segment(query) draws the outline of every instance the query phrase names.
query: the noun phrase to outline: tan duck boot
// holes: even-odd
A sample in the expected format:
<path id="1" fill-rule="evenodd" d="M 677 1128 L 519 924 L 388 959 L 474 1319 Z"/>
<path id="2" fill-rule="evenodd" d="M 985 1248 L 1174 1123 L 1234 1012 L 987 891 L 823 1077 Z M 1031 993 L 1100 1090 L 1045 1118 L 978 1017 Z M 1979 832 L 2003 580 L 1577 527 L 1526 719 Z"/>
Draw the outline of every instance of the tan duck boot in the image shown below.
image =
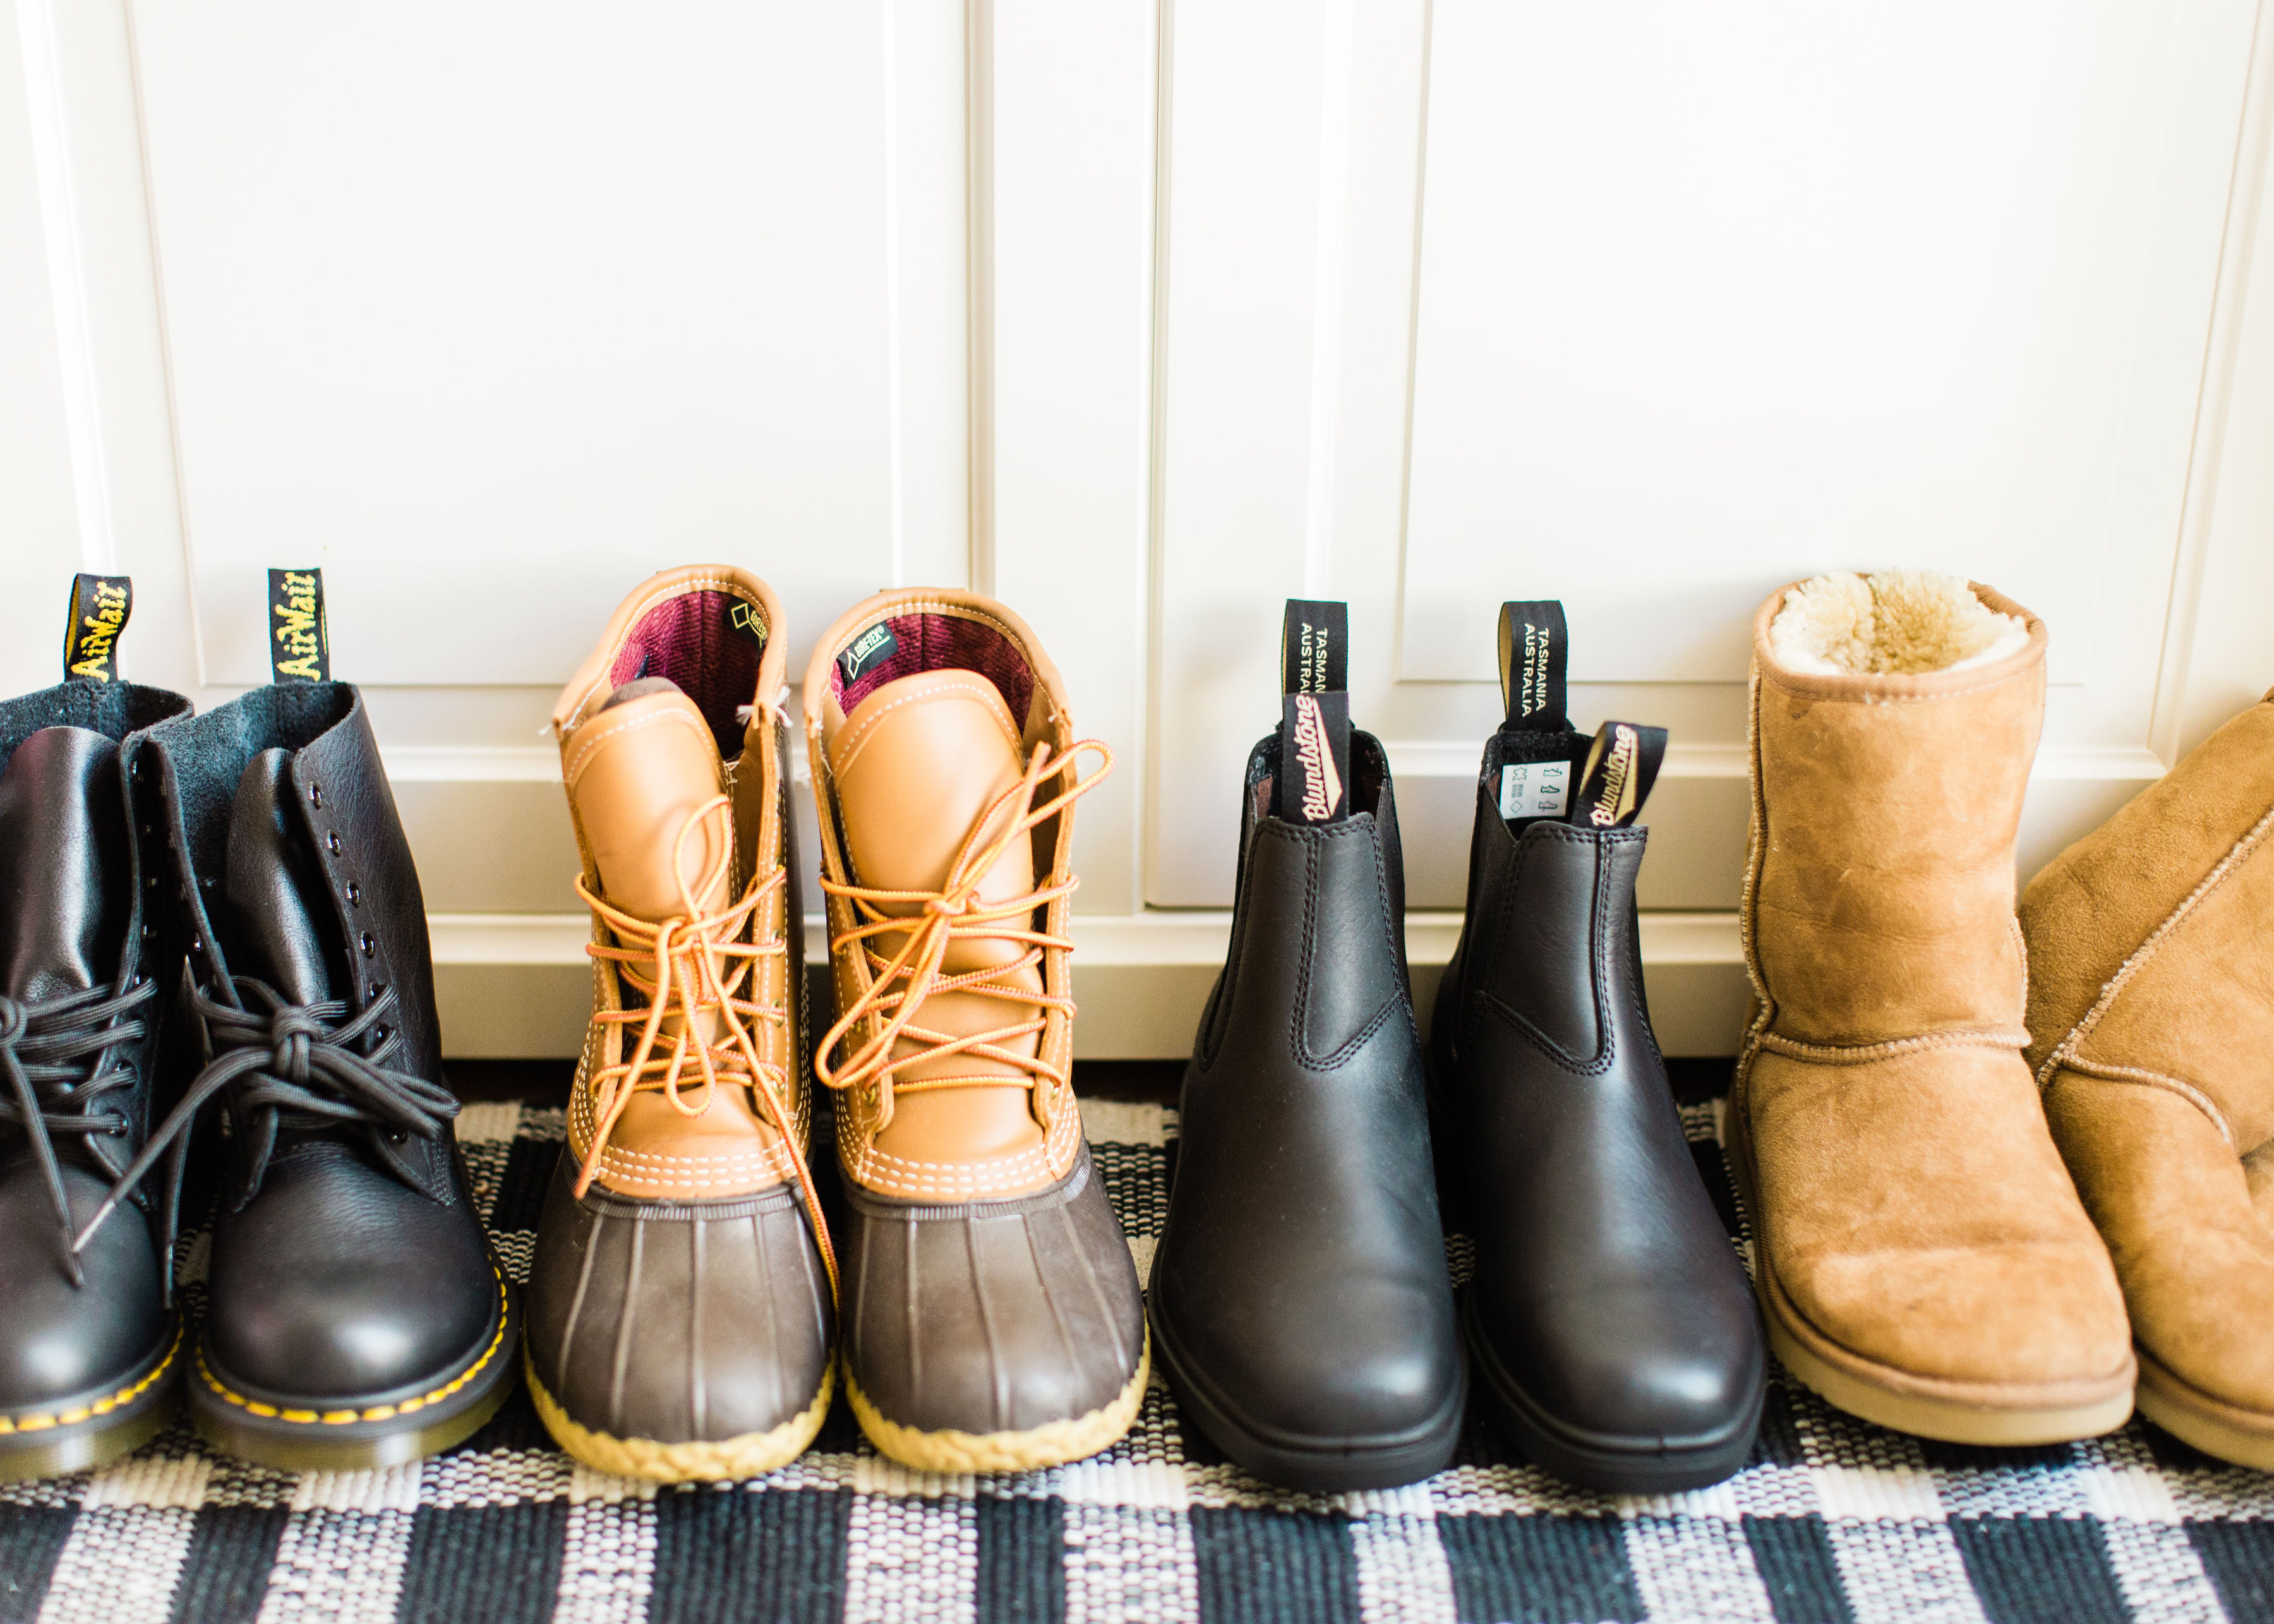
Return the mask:
<path id="1" fill-rule="evenodd" d="M 576 888 L 593 912 L 594 1007 L 568 1112 L 568 1142 L 540 1221 L 528 1296 L 527 1375 L 538 1412 L 565 1450 L 602 1470 L 669 1481 L 746 1477 L 773 1470 L 802 1454 L 823 1422 L 832 1394 L 833 1257 L 805 1157 L 809 1099 L 804 1086 L 802 946 L 783 711 L 787 636 L 772 590 L 742 570 L 701 565 L 653 575 L 625 601 L 554 710 L 566 789 L 584 865 Z"/>
<path id="2" fill-rule="evenodd" d="M 2274 1470 L 2274 694 L 2220 727 L 2169 774 L 2042 870 L 2024 893 L 2020 914 L 2031 953 L 2030 1051 L 2053 1136 L 2109 1248 L 2128 1305 L 2140 1366 L 2137 1402 L 2142 1413 L 2187 1441 L 2228 1462 Z"/>
<path id="3" fill-rule="evenodd" d="M 1928 1437 L 1978 1444 L 2044 1443 L 2104 1433 L 2129 1414 L 2135 1371 L 2122 1301 L 2109 1259 L 2055 1151 L 2024 1059 L 2025 954 L 2014 914 L 2015 830 L 2042 718 L 2046 632 L 2037 618 L 1994 592 L 1945 575 L 1894 572 L 1821 577 L 1773 594 L 1755 620 L 1751 725 L 1754 803 L 1742 925 L 1758 1002 L 1728 1106 L 1729 1146 L 1754 1228 L 1755 1281 L 1773 1349 L 1792 1374 L 1851 1414 Z"/>
<path id="4" fill-rule="evenodd" d="M 920 1470 L 1020 1470 L 1082 1458 L 1118 1440 L 1133 1422 L 1148 1377 L 1142 1304 L 1129 1250 L 1088 1153 L 1071 1084 L 1070 923 L 1072 806 L 1111 763 L 1078 777 L 1080 759 L 1104 747 L 1075 739 L 1060 678 L 1025 625 L 998 604 L 968 592 L 921 588 L 882 594 L 849 611 L 817 643 L 802 695 L 821 834 L 838 1019 L 817 1047 L 816 1075 L 832 1088 L 847 1202 L 842 1309 L 847 1395 L 862 1429 L 883 1453 Z"/>

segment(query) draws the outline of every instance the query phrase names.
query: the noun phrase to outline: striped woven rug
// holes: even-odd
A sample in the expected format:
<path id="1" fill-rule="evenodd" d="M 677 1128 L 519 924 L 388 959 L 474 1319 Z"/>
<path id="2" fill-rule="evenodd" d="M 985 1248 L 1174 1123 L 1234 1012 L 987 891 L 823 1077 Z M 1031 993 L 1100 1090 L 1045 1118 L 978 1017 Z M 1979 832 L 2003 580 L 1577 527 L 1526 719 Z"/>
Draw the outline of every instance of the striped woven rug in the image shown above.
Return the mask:
<path id="1" fill-rule="evenodd" d="M 1759 1447 L 1745 1471 L 1711 1490 L 1660 1498 L 1605 1497 L 1564 1487 L 1473 1430 L 1453 1469 L 1408 1490 L 1328 1497 L 1282 1493 L 1246 1477 L 1186 1430 L 1157 1380 L 1132 1436 L 1096 1461 L 1018 1477 L 975 1478 L 913 1474 L 875 1455 L 840 1408 L 807 1457 L 772 1477 L 730 1485 L 663 1489 L 587 1472 L 553 1447 L 522 1395 L 460 1450 L 387 1471 L 290 1475 L 207 1455 L 181 1429 L 102 1474 L 0 1487 L 0 1619 L 123 1623 L 272 1620 L 590 1621 L 901 1620 L 1422 1620 L 1588 1624 L 1600 1620 L 1757 1620 L 1763 1624 L 1983 1620 L 1993 1624 L 2274 1620 L 2274 1477 L 2220 1466 L 2140 1425 L 2079 1447 L 1994 1451 L 1930 1445 L 1845 1418 L 1788 1383 L 1773 1386 Z M 491 1104 L 468 1108 L 460 1126 L 485 1211 L 511 1268 L 525 1273 L 544 1189 L 563 1132 L 560 1111 Z M 1098 1162 L 1143 1272 L 1163 1216 L 1175 1115 L 1158 1107 L 1088 1101 L 1084 1112 Z M 1694 1151 L 1741 1246 L 1712 1104 L 1685 1109 Z M 194 1305 L 204 1243 L 192 1238 L 183 1261 Z"/>

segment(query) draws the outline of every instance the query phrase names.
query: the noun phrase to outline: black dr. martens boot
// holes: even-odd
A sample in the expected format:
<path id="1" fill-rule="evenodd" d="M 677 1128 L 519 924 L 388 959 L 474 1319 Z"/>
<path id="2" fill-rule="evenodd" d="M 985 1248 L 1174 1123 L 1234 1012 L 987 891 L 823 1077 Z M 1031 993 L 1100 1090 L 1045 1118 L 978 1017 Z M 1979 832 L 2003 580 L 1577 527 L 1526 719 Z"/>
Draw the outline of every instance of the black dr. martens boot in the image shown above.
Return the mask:
<path id="1" fill-rule="evenodd" d="M 172 883 L 151 869 L 164 843 L 139 841 L 129 811 L 126 770 L 139 731 L 190 709 L 180 695 L 108 680 L 79 680 L 0 703 L 0 1481 L 95 1467 L 132 1450 L 162 1426 L 175 1402 L 182 1332 L 169 1299 L 163 1229 L 138 1195 L 80 1252 L 72 1241 L 143 1142 L 151 1113 L 161 989 L 173 980 L 181 948 L 164 907 Z"/>
<path id="2" fill-rule="evenodd" d="M 240 1457 L 285 1469 L 350 1469 L 388 1464 L 449 1447 L 471 1433 L 501 1402 L 515 1375 L 518 1310 L 476 1214 L 451 1124 L 459 1107 L 443 1082 L 421 888 L 358 690 L 345 683 L 305 680 L 255 689 L 214 712 L 154 729 L 148 742 L 188 913 L 192 1000 L 203 1041 L 203 1070 L 132 1172 L 139 1177 L 207 1101 L 219 1100 L 229 1128 L 229 1157 L 211 1247 L 207 1314 L 187 1384 L 192 1417 L 207 1440 Z"/>
<path id="3" fill-rule="evenodd" d="M 1291 605 L 1284 726 L 1254 748 L 1245 778 L 1237 898 L 1229 959 L 1209 1004 L 1181 1091 L 1181 1133 L 1164 1229 L 1153 1261 L 1148 1306 L 1159 1360 L 1185 1415 L 1239 1466 L 1287 1487 L 1330 1492 L 1392 1486 L 1429 1477 L 1450 1460 L 1463 1422 L 1465 1383 L 1432 1166 L 1422 1050 L 1411 1005 L 1404 944 L 1402 862 L 1386 758 L 1377 741 L 1349 728 L 1340 605 Z"/>
<path id="4" fill-rule="evenodd" d="M 1508 605 L 1501 639 L 1510 718 L 1484 752 L 1462 940 L 1440 986 L 1431 1037 L 1445 1193 L 1475 1243 L 1475 1274 L 1462 1299 L 1462 1325 L 1481 1406 L 1495 1428 L 1540 1465 L 1577 1483 L 1613 1492 L 1663 1492 L 1705 1485 L 1735 1472 L 1748 1458 L 1762 1406 L 1766 1365 L 1755 1309 L 1740 1263 L 1690 1154 L 1643 998 L 1635 888 L 1647 831 L 1633 825 L 1664 751 L 1663 730 L 1611 722 L 1593 740 L 1570 731 L 1563 715 L 1563 620 L 1558 605 Z"/>

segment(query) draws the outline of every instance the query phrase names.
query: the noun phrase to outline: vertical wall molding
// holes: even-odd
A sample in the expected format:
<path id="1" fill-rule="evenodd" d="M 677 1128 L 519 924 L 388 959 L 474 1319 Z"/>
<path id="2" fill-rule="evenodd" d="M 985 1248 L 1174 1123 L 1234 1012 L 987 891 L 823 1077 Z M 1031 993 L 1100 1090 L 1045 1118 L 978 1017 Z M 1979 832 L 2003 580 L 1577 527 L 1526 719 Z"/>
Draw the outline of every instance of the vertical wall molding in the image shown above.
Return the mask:
<path id="1" fill-rule="evenodd" d="M 39 197 L 82 557 L 87 569 L 107 574 L 117 568 L 117 549 L 111 508 L 94 335 L 89 308 L 82 221 L 67 113 L 67 91 L 53 0 L 15 0 L 26 96 Z"/>
<path id="2" fill-rule="evenodd" d="M 2246 102 L 2239 128 L 2211 318 L 2205 339 L 2202 377 L 2165 621 L 2148 746 L 2168 768 L 2196 741 L 2187 737 L 2187 705 L 2206 578 L 2218 526 L 2228 428 L 2239 374 L 2248 360 L 2244 346 L 2258 229 L 2269 174 L 2269 147 L 2274 143 L 2274 29 L 2270 29 L 2265 0 L 2255 12 Z"/>

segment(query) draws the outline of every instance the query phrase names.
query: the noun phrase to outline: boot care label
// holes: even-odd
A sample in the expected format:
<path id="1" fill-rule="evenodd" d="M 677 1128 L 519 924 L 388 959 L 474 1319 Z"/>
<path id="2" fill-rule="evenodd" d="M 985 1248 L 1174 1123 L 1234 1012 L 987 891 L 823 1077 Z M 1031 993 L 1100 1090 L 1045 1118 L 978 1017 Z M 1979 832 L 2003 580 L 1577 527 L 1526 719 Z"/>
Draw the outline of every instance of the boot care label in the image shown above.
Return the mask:
<path id="1" fill-rule="evenodd" d="M 860 633 L 837 658 L 843 684 L 848 687 L 869 672 L 881 665 L 898 652 L 897 639 L 888 622 L 881 621 Z"/>
<path id="2" fill-rule="evenodd" d="M 1283 703 L 1281 763 L 1276 788 L 1277 815 L 1284 820 L 1316 823 L 1336 821 L 1347 816 L 1351 739 L 1347 688 L 1347 605 L 1340 602 L 1288 600 L 1283 627 Z"/>
<path id="3" fill-rule="evenodd" d="M 273 682 L 328 681 L 331 677 L 329 644 L 320 569 L 273 569 L 268 570 L 270 650 Z"/>
<path id="4" fill-rule="evenodd" d="M 1502 605 L 1499 627 L 1499 666 L 1506 714 L 1505 729 L 1560 733 L 1567 730 L 1568 629 L 1560 600 L 1510 601 Z"/>
<path id="5" fill-rule="evenodd" d="M 70 597 L 63 657 L 65 678 L 107 682 L 117 680 L 117 644 L 131 614 L 132 589 L 130 577 L 81 574 L 75 575 Z"/>
<path id="6" fill-rule="evenodd" d="M 1596 736 L 1581 774 L 1577 802 L 1569 814 L 1570 822 L 1599 828 L 1623 827 L 1631 823 L 1638 814 L 1662 763 L 1668 735 L 1666 729 L 1614 721 L 1606 723 Z"/>
<path id="7" fill-rule="evenodd" d="M 1567 809 L 1573 765 L 1567 760 L 1507 763 L 1502 767 L 1499 796 L 1499 815 L 1507 819 L 1563 816 Z"/>

